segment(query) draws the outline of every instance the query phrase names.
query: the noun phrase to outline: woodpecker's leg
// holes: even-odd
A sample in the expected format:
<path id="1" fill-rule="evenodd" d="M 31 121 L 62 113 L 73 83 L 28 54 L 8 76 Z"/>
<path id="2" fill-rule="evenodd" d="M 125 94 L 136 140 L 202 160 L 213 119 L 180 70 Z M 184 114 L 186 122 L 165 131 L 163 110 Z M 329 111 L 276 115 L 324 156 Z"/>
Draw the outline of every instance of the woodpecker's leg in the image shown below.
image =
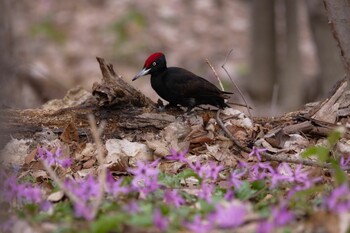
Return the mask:
<path id="1" fill-rule="evenodd" d="M 186 112 L 186 113 L 190 113 L 191 111 L 194 107 L 192 106 L 188 106 Z"/>
<path id="2" fill-rule="evenodd" d="M 166 105 L 164 109 L 177 110 L 181 110 L 181 109 L 178 105 L 173 103 L 170 103 Z"/>

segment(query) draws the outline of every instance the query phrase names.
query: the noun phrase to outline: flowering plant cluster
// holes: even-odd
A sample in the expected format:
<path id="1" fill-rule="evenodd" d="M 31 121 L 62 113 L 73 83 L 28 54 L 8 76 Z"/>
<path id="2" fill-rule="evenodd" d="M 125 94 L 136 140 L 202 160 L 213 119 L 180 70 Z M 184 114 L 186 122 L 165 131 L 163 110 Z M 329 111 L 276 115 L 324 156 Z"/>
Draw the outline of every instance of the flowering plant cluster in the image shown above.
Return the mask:
<path id="1" fill-rule="evenodd" d="M 1 187 L 3 191 L 0 198 L 10 204 L 13 210 L 22 210 L 31 205 L 39 206 L 36 210 L 32 210 L 44 219 L 51 219 L 56 215 L 60 216 L 64 213 L 71 213 L 74 219 L 89 221 L 85 231 L 104 232 L 123 230 L 130 226 L 137 227 L 153 227 L 159 232 L 185 229 L 190 232 L 198 232 L 203 233 L 218 230 L 235 229 L 253 223 L 256 232 L 271 232 L 276 229 L 290 226 L 296 221 L 298 210 L 305 208 L 295 200 L 308 193 L 321 197 L 312 208 L 338 214 L 350 211 L 350 189 L 348 180 L 339 180 L 334 189 L 324 188 L 322 192 L 318 188 L 323 181 L 321 177 L 314 177 L 300 165 L 292 166 L 287 163 L 282 163 L 275 167 L 269 162 L 263 162 L 261 154 L 266 149 L 259 149 L 254 147 L 250 155 L 252 162 L 240 161 L 235 168 L 226 168 L 214 161 L 202 162 L 198 160 L 194 163 L 188 161 L 186 157 L 187 151 L 179 151 L 171 150 L 170 155 L 164 158 L 169 162 L 175 161 L 183 163 L 186 168 L 176 175 L 163 174 L 159 169 L 160 159 L 150 162 L 137 161 L 137 167 L 128 169 L 130 176 L 122 177 L 114 177 L 109 171 L 104 181 L 99 180 L 91 174 L 81 179 L 65 178 L 62 188 L 75 198 L 62 199 L 59 203 L 51 203 L 47 201 L 44 188 L 22 180 L 13 175 L 8 176 L 1 172 Z M 61 152 L 58 148 L 54 154 L 46 149 L 39 149 L 37 158 L 52 166 L 61 166 L 63 170 L 69 168 L 73 161 L 69 159 L 62 159 Z M 335 170 L 347 170 L 350 166 L 350 158 L 341 157 L 334 166 Z M 10 229 L 10 222 L 14 222 L 12 217 L 10 221 L 1 222 L 2 231 Z M 97 207 L 98 215 L 94 214 L 95 203 L 96 199 L 103 199 L 103 203 Z"/>

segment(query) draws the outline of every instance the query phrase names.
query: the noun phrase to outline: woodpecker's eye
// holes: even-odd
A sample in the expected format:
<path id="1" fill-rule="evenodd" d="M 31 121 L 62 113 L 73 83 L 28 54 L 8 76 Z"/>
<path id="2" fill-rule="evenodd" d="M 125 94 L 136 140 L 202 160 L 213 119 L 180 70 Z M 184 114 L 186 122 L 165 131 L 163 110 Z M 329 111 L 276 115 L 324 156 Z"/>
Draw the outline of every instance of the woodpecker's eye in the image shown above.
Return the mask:
<path id="1" fill-rule="evenodd" d="M 158 64 L 155 62 L 153 62 L 152 65 L 155 66 Z"/>

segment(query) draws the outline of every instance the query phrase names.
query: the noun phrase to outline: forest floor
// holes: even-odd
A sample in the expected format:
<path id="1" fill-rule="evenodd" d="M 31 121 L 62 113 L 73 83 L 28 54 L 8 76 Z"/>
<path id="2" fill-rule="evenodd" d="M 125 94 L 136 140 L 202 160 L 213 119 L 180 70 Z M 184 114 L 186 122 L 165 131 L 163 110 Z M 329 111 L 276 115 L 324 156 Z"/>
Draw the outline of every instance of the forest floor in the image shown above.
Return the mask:
<path id="1" fill-rule="evenodd" d="M 131 86 L 115 73 L 112 66 L 99 58 L 103 81 L 94 84 L 91 93 L 80 88 L 71 89 L 63 99 L 50 101 L 38 109 L 15 110 L 7 109 L 1 110 L 2 141 L 8 142 L 2 150 L 1 191 L 1 232 L 260 232 L 348 232 L 350 228 L 350 145 L 348 129 L 349 99 L 346 79 L 340 81 L 324 101 L 307 105 L 304 109 L 277 117 L 263 118 L 252 117 L 234 108 L 222 110 L 196 108 L 190 113 L 186 113 L 180 108 L 164 110 Z"/>

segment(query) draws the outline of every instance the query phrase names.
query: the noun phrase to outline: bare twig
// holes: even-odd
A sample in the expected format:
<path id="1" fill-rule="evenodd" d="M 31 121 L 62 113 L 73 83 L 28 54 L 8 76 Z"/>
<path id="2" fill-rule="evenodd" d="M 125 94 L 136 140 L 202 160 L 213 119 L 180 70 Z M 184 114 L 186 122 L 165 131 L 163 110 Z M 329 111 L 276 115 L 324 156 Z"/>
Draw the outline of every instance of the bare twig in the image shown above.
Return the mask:
<path id="1" fill-rule="evenodd" d="M 93 204 L 92 215 L 94 217 L 96 216 L 102 201 L 105 191 L 105 185 L 107 173 L 106 167 L 104 166 L 103 145 L 103 144 L 100 138 L 100 134 L 102 133 L 105 123 L 103 122 L 102 121 L 99 128 L 97 128 L 95 119 L 93 115 L 88 115 L 88 118 L 91 129 L 92 135 L 96 144 L 97 148 L 97 160 L 99 164 L 99 168 L 100 172 L 98 178 L 100 186 L 99 190 L 99 194 Z"/>
<path id="2" fill-rule="evenodd" d="M 260 154 L 265 160 L 270 161 L 284 162 L 289 163 L 300 164 L 308 166 L 318 167 L 329 168 L 329 164 L 323 163 L 318 163 L 320 162 L 305 159 L 297 158 L 288 158 L 286 154 L 286 156 L 277 155 L 273 155 L 265 152 L 260 152 Z M 220 118 L 220 114 L 221 110 L 218 110 L 216 116 L 216 121 L 217 121 L 219 125 L 238 148 L 247 153 L 251 153 L 252 151 L 250 148 L 242 146 L 241 144 L 231 133 L 225 126 Z M 241 159 L 237 157 L 236 157 L 239 161 Z"/>
<path id="3" fill-rule="evenodd" d="M 329 164 L 319 162 L 306 159 L 296 158 L 290 158 L 286 157 L 289 155 L 281 156 L 283 155 L 274 155 L 264 152 L 260 152 L 260 154 L 265 160 L 270 161 L 285 162 L 287 163 L 300 164 L 308 166 L 317 167 L 328 168 L 330 167 Z"/>
<path id="4" fill-rule="evenodd" d="M 225 72 L 229 78 L 232 83 L 238 91 L 244 102 L 247 107 L 246 106 L 248 113 L 248 114 L 251 120 L 253 120 L 249 107 L 249 105 L 248 105 L 246 100 L 241 90 L 240 89 L 233 80 L 231 76 L 227 70 L 225 66 L 231 53 L 232 53 L 233 49 L 231 49 L 226 56 L 224 64 L 221 66 L 222 68 Z"/>
<path id="5" fill-rule="evenodd" d="M 213 72 L 215 77 L 216 77 L 219 83 L 220 87 L 222 91 L 225 91 L 222 83 L 221 80 L 213 66 L 211 64 L 209 60 L 210 59 L 206 59 L 206 63 L 209 65 Z"/>
<path id="6" fill-rule="evenodd" d="M 220 108 L 217 112 L 216 116 L 216 120 L 220 126 L 225 132 L 229 137 L 235 144 L 238 147 L 242 150 L 248 153 L 252 152 L 251 151 L 250 149 L 243 146 L 241 144 L 231 133 L 225 126 L 220 118 L 221 109 Z"/>
<path id="7" fill-rule="evenodd" d="M 61 181 L 57 176 L 53 170 L 47 163 L 45 160 L 42 160 L 42 163 L 45 169 L 48 173 L 52 179 L 65 194 L 69 197 L 71 201 L 77 204 L 83 203 L 82 202 L 77 196 L 64 186 L 64 185 Z"/>

